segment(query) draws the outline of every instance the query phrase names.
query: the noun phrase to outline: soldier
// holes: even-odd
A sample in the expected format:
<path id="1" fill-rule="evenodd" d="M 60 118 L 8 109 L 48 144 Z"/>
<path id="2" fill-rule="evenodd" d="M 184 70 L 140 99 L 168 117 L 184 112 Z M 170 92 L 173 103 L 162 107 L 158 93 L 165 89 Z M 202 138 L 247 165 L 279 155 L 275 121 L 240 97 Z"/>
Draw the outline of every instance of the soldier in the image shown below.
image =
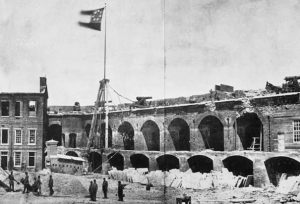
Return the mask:
<path id="1" fill-rule="evenodd" d="M 38 176 L 37 184 L 38 194 L 39 195 L 41 195 L 41 187 L 42 183 L 40 179 L 40 176 Z"/>
<path id="2" fill-rule="evenodd" d="M 16 181 L 19 185 L 19 182 L 18 182 L 14 179 L 13 172 L 12 170 L 11 173 L 8 177 L 9 181 L 9 187 L 10 191 L 13 191 L 14 193 L 14 181 Z"/>
<path id="3" fill-rule="evenodd" d="M 52 175 L 50 175 L 49 181 L 48 185 L 50 193 L 50 196 L 52 196 L 54 192 L 53 189 L 53 182 Z"/>
<path id="4" fill-rule="evenodd" d="M 103 189 L 104 199 L 107 199 L 108 183 L 105 178 L 103 178 L 102 191 Z"/>
<path id="5" fill-rule="evenodd" d="M 28 172 L 25 172 L 25 177 L 23 181 L 24 188 L 23 192 L 24 194 L 26 190 L 26 193 L 29 193 L 29 179 Z"/>
<path id="6" fill-rule="evenodd" d="M 93 181 L 90 181 L 89 191 L 90 195 L 90 199 L 92 202 L 93 198 Z"/>
<path id="7" fill-rule="evenodd" d="M 96 201 L 96 193 L 97 195 L 98 186 L 95 179 L 94 178 L 94 182 L 92 186 L 92 193 L 93 191 L 92 196 L 92 201 Z"/>
<path id="8" fill-rule="evenodd" d="M 119 197 L 118 201 L 123 201 L 123 197 L 126 195 L 123 194 L 123 190 L 126 185 L 122 184 L 121 185 L 121 181 L 118 181 L 118 199 Z"/>

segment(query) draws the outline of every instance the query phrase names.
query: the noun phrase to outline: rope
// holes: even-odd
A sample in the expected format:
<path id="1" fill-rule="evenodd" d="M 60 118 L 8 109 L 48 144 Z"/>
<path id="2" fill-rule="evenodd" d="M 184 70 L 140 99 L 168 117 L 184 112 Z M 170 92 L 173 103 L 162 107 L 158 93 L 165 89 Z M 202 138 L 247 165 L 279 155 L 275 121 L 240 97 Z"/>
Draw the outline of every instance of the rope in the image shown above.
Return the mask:
<path id="1" fill-rule="evenodd" d="M 136 102 L 124 96 L 119 93 L 109 85 L 110 88 L 119 96 L 131 102 Z"/>

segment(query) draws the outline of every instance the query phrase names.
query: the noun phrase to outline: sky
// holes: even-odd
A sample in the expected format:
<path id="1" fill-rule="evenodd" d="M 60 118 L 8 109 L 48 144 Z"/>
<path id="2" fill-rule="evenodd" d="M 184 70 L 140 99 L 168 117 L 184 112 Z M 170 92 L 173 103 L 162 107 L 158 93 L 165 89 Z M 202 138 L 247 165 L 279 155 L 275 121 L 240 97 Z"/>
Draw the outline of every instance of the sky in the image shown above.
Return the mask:
<path id="1" fill-rule="evenodd" d="M 299 75 L 300 59 L 300 1 L 295 0 L 157 0 L 107 0 L 107 76 L 110 80 L 110 86 L 122 95 L 134 100 L 136 96 L 151 96 L 155 99 L 195 95 L 206 93 L 217 84 L 231 84 L 236 89 L 263 89 L 267 80 L 276 85 L 281 85 L 285 76 Z M 47 77 L 49 96 L 48 105 L 73 105 L 76 100 L 82 105 L 94 105 L 100 81 L 103 77 L 104 51 L 104 21 L 100 32 L 78 26 L 78 21 L 89 22 L 89 17 L 80 15 L 80 11 L 100 8 L 105 4 L 105 0 L 0 0 L 0 92 L 39 92 L 39 76 Z M 125 102 L 111 91 L 114 103 Z"/>

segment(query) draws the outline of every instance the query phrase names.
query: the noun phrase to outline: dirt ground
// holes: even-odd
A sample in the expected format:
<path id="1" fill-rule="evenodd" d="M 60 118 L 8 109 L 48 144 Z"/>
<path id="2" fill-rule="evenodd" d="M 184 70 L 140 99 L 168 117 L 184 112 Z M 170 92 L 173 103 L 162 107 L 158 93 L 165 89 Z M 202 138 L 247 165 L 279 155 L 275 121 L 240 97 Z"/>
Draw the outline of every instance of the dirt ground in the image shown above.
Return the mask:
<path id="1" fill-rule="evenodd" d="M 53 173 L 54 185 L 54 195 L 50 197 L 47 185 L 48 183 L 49 175 L 47 174 L 30 173 L 30 183 L 33 183 L 33 178 L 39 175 L 41 176 L 42 184 L 42 195 L 38 196 L 31 193 L 22 194 L 23 186 L 15 184 L 15 192 L 7 192 L 2 188 L 0 188 L 0 204 L 21 204 L 25 203 L 32 204 L 46 204 L 53 203 L 57 204 L 102 203 L 122 203 L 122 202 L 117 201 L 116 191 L 117 193 L 117 181 L 109 179 L 106 175 L 94 174 L 77 176 L 57 173 Z M 170 204 L 175 202 L 176 197 L 181 197 L 184 193 L 192 197 L 192 203 L 225 203 L 231 203 L 230 200 L 235 199 L 255 199 L 255 204 L 278 204 L 281 197 L 283 196 L 275 193 L 275 188 L 268 188 L 264 189 L 251 187 L 245 188 L 223 189 L 191 190 L 193 189 L 181 189 L 157 187 L 152 187 L 150 191 L 146 191 L 145 186 L 140 184 L 121 182 L 127 184 L 124 190 L 125 197 L 123 203 L 143 204 L 147 203 L 152 204 L 165 203 Z M 97 202 L 90 201 L 88 193 L 88 189 L 90 181 L 96 179 L 98 186 Z M 101 189 L 103 178 L 107 178 L 109 184 L 108 195 L 108 199 L 102 199 L 103 195 Z M 20 172 L 15 172 L 15 178 L 19 181 L 25 174 Z M 8 184 L 8 179 L 4 182 Z"/>

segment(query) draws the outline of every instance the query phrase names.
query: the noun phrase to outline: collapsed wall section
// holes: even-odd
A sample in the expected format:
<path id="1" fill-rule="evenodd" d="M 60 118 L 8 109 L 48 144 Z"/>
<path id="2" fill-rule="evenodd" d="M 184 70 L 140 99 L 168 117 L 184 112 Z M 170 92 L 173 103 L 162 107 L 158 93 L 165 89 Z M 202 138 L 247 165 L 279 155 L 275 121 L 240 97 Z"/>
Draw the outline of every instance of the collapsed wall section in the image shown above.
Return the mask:
<path id="1" fill-rule="evenodd" d="M 273 185 L 277 186 L 280 178 L 283 173 L 286 173 L 288 177 L 289 176 L 296 176 L 300 175 L 300 162 L 294 159 L 287 157 L 281 156 L 279 157 L 273 157 L 269 159 L 264 162 L 266 167 L 267 171 L 270 181 Z"/>

